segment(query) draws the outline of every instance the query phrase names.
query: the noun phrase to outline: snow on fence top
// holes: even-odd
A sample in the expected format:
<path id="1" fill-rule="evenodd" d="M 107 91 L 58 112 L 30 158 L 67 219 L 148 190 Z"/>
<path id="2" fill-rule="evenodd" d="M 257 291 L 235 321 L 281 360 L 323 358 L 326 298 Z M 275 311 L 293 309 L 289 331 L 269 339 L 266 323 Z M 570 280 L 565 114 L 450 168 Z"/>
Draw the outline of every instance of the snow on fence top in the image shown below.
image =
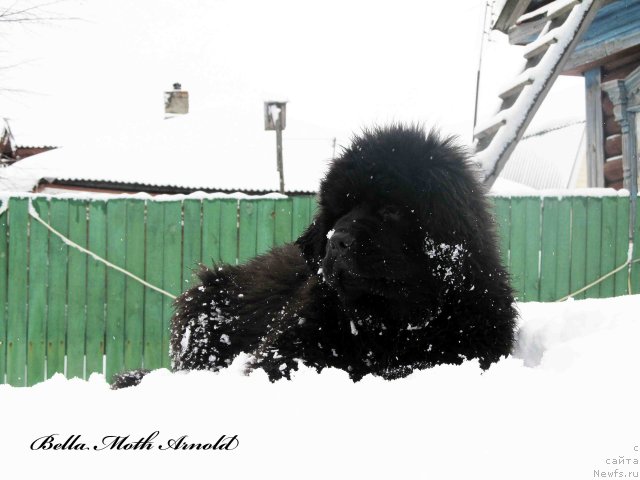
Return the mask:
<path id="1" fill-rule="evenodd" d="M 617 190 L 610 188 L 581 188 L 577 189 L 561 189 L 529 190 L 501 192 L 490 192 L 489 196 L 502 198 L 509 197 L 537 197 L 542 198 L 555 197 L 559 198 L 572 197 L 629 197 L 629 191 L 625 189 Z"/>
<path id="2" fill-rule="evenodd" d="M 76 192 L 52 194 L 23 192 L 0 192 L 0 215 L 9 198 L 28 198 L 33 199 L 38 198 L 57 199 L 103 201 L 118 199 L 129 199 L 150 200 L 156 202 L 191 200 L 234 199 L 240 200 L 285 199 L 290 197 L 279 193 L 269 193 L 262 195 L 251 195 L 240 192 L 230 193 L 208 193 L 199 191 L 186 194 L 165 194 L 153 195 L 144 192 L 132 193 L 120 193 L 114 194 L 90 192 Z M 555 197 L 559 198 L 572 197 L 629 197 L 629 191 L 624 189 L 618 190 L 610 188 L 551 189 L 545 190 L 537 190 L 522 186 L 522 188 L 512 187 L 489 192 L 489 197 L 504 198 L 514 197 L 543 198 Z M 312 191 L 307 195 L 313 195 Z"/>
<path id="3" fill-rule="evenodd" d="M 149 200 L 160 202 L 191 200 L 216 199 L 258 200 L 263 199 L 283 199 L 290 197 L 276 192 L 259 195 L 251 195 L 240 192 L 230 193 L 224 193 L 218 192 L 210 193 L 198 191 L 187 194 L 163 194 L 153 195 L 145 192 L 129 193 L 106 193 L 75 191 L 67 193 L 58 193 L 54 194 L 22 192 L 18 191 L 14 192 L 0 192 L 0 200 L 4 205 L 9 198 L 26 198 L 33 199 L 38 198 L 55 199 L 78 200 L 103 201 L 118 199 L 128 199 Z M 3 211 L 0 206 L 0 213 Z"/>

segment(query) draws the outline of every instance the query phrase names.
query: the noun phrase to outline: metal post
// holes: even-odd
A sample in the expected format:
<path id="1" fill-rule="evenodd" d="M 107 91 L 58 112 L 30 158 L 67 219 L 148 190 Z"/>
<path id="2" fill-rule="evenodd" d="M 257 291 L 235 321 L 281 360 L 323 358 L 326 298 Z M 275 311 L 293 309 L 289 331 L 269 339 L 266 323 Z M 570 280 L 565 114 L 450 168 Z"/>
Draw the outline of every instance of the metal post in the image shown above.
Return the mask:
<path id="1" fill-rule="evenodd" d="M 276 132 L 277 154 L 277 166 L 279 174 L 280 184 L 280 193 L 285 194 L 284 183 L 283 156 L 282 151 L 282 127 L 280 113 L 278 119 L 276 123 Z"/>

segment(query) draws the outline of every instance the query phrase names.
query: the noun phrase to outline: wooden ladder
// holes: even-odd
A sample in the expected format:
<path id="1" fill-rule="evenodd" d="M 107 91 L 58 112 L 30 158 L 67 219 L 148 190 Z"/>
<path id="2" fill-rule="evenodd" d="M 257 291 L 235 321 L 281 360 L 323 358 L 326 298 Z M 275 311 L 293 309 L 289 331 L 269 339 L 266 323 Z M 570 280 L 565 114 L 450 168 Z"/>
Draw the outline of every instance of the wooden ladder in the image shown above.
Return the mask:
<path id="1" fill-rule="evenodd" d="M 482 169 L 484 182 L 489 188 L 492 186 L 563 67 L 571 55 L 583 32 L 588 28 L 603 0 L 556 0 L 536 10 L 525 14 L 519 17 L 512 29 L 519 29 L 522 34 L 536 39 L 527 44 L 523 52 L 525 63 L 524 69 L 500 94 L 501 104 L 497 113 L 490 119 L 477 127 L 474 133 L 476 158 Z"/>

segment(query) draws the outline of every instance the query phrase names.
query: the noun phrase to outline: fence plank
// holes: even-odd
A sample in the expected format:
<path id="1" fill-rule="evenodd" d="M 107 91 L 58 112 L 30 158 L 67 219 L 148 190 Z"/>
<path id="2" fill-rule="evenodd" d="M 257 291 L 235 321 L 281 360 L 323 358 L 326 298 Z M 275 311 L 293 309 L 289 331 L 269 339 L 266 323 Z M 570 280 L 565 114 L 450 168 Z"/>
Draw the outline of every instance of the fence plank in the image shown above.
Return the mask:
<path id="1" fill-rule="evenodd" d="M 495 218 L 497 230 L 499 246 L 499 252 L 502 264 L 506 269 L 509 265 L 510 225 L 510 198 L 500 197 L 494 197 Z"/>
<path id="2" fill-rule="evenodd" d="M 317 205 L 316 200 L 314 197 L 310 196 L 305 196 L 306 200 L 308 204 L 307 211 L 307 219 L 306 223 L 303 228 L 303 230 L 301 233 L 306 229 L 313 220 L 317 210 Z"/>
<path id="3" fill-rule="evenodd" d="M 181 290 L 185 290 L 191 286 L 194 282 L 194 274 L 197 270 L 198 266 L 202 260 L 202 201 L 194 199 L 188 199 L 183 202 L 184 221 L 184 225 L 182 262 L 183 266 Z"/>
<path id="4" fill-rule="evenodd" d="M 163 311 L 163 295 L 148 288 L 145 293 L 144 316 L 144 344 L 143 361 L 145 369 L 156 369 L 162 367 L 164 358 L 163 343 L 164 316 Z M 146 249 L 145 266 L 145 280 L 154 285 L 163 287 L 164 231 L 164 210 L 163 203 L 159 202 L 148 201 L 147 205 L 145 251 Z"/>
<path id="5" fill-rule="evenodd" d="M 46 346 L 46 317 L 48 262 L 47 258 L 48 230 L 37 222 L 31 220 L 29 235 L 29 258 L 28 317 L 27 386 L 31 386 L 45 380 Z M 44 198 L 35 198 L 33 202 L 33 206 L 43 220 L 48 223 L 48 201 Z"/>
<path id="6" fill-rule="evenodd" d="M 103 373 L 103 357 L 105 353 L 105 341 L 106 329 L 105 318 L 106 294 L 106 266 L 92 257 L 87 257 L 87 319 L 86 342 L 86 375 L 90 376 L 94 372 Z M 88 245 L 89 250 L 99 256 L 105 259 L 107 246 L 106 233 L 106 221 L 107 201 L 90 201 L 89 206 Z"/>
<path id="7" fill-rule="evenodd" d="M 49 235 L 49 274 L 47 326 L 47 378 L 51 378 L 56 373 L 64 373 L 64 368 L 66 348 L 66 317 L 68 254 L 68 246 L 57 236 Z M 69 200 L 52 198 L 49 207 L 49 222 L 51 226 L 63 235 L 68 235 L 69 207 Z"/>
<path id="8" fill-rule="evenodd" d="M 107 298 L 106 321 L 106 367 L 105 376 L 109 382 L 114 374 L 124 371 L 124 348 L 125 326 L 124 322 L 125 306 L 125 275 L 109 267 L 107 271 Z M 125 241 L 126 231 L 126 200 L 118 198 L 109 201 L 107 205 L 107 259 L 114 264 L 122 268 L 126 268 L 126 245 Z"/>
<path id="9" fill-rule="evenodd" d="M 555 301 L 558 297 L 556 291 L 557 267 L 558 229 L 558 206 L 559 200 L 555 197 L 543 197 L 543 216 L 542 221 L 541 244 L 540 281 L 540 301 Z"/>
<path id="10" fill-rule="evenodd" d="M 622 265 L 627 259 L 629 243 L 628 244 L 629 221 L 629 197 L 616 197 L 616 218 L 615 245 L 615 267 Z M 614 296 L 626 295 L 628 292 L 628 272 L 626 268 L 614 275 Z"/>
<path id="11" fill-rule="evenodd" d="M 257 205 L 256 201 L 250 200 L 240 200 L 239 205 L 239 263 L 243 263 L 256 256 L 257 250 Z"/>
<path id="12" fill-rule="evenodd" d="M 527 230 L 525 240 L 525 279 L 523 301 L 539 301 L 539 273 L 541 230 L 541 223 L 540 214 L 542 203 L 539 197 L 525 198 L 525 203 Z"/>
<path id="13" fill-rule="evenodd" d="M 8 210 L 0 214 L 0 384 L 6 383 L 5 377 L 6 371 L 6 355 L 7 351 L 6 342 L 7 314 L 7 298 L 8 276 L 7 272 L 8 264 L 8 238 L 7 234 Z M 0 206 L 4 206 L 8 199 L 0 200 Z"/>
<path id="14" fill-rule="evenodd" d="M 143 364 L 143 318 L 145 294 L 145 286 L 128 276 L 125 280 L 125 318 L 124 323 L 125 327 L 124 350 L 124 370 L 130 370 L 141 368 Z M 126 202 L 126 247 L 125 260 L 126 270 L 141 278 L 144 276 L 145 264 L 145 200 L 129 199 Z"/>
<path id="15" fill-rule="evenodd" d="M 257 202 L 257 244 L 256 249 L 258 255 L 265 253 L 271 249 L 274 245 L 275 237 L 275 204 L 274 200 L 265 199 Z"/>
<path id="16" fill-rule="evenodd" d="M 571 267 L 570 292 L 573 292 L 585 286 L 586 272 L 587 227 L 587 198 L 583 197 L 571 197 L 572 210 L 571 251 Z M 575 295 L 576 300 L 585 298 L 585 292 Z"/>
<path id="17" fill-rule="evenodd" d="M 309 197 L 303 196 L 294 196 L 292 199 L 292 239 L 294 240 L 298 238 L 305 230 L 309 226 L 311 219 L 310 220 L 311 210 L 310 201 Z"/>
<path id="18" fill-rule="evenodd" d="M 317 214 L 319 209 L 318 201 L 318 197 L 314 195 L 314 196 L 309 197 L 310 205 L 310 216 L 308 224 L 310 224 L 313 220 Z"/>
<path id="19" fill-rule="evenodd" d="M 282 245 L 292 241 L 292 233 L 293 229 L 292 224 L 293 207 L 291 198 L 285 199 L 278 199 L 274 201 L 275 205 L 275 228 L 274 239 L 276 245 Z"/>
<path id="20" fill-rule="evenodd" d="M 220 225 L 220 259 L 222 263 L 226 263 L 234 265 L 238 263 L 238 200 L 232 199 L 223 199 L 221 202 Z"/>
<path id="21" fill-rule="evenodd" d="M 556 265 L 556 274 L 555 289 L 556 293 L 554 301 L 564 297 L 570 293 L 571 269 L 571 200 L 566 198 L 559 201 L 558 207 L 557 230 Z"/>
<path id="22" fill-rule="evenodd" d="M 602 214 L 603 206 L 601 197 L 587 197 L 587 251 L 585 271 L 585 285 L 597 280 L 601 275 L 602 235 L 603 226 L 602 221 Z M 598 298 L 601 284 L 597 284 L 585 291 L 585 298 Z"/>
<path id="23" fill-rule="evenodd" d="M 172 201 L 168 202 L 164 202 L 164 229 L 163 268 L 163 289 L 177 296 L 181 293 L 181 280 L 182 266 L 181 262 L 182 222 L 182 203 L 178 201 Z M 162 335 L 162 365 L 165 369 L 170 367 L 170 360 L 168 355 L 170 338 L 170 321 L 173 311 L 172 304 L 172 300 L 163 295 Z"/>
<path id="24" fill-rule="evenodd" d="M 603 197 L 602 202 L 602 225 L 601 242 L 600 265 L 600 276 L 607 274 L 616 268 L 616 242 L 617 224 L 617 197 Z M 600 282 L 599 297 L 614 297 L 614 277 L 612 276 Z"/>
<path id="25" fill-rule="evenodd" d="M 8 287 L 7 338 L 7 383 L 14 386 L 26 386 L 27 319 L 27 286 L 28 282 L 27 273 L 27 250 L 28 240 L 27 233 L 29 217 L 28 212 L 28 200 L 23 198 L 10 198 L 9 203 L 9 235 L 8 277 L 10 281 Z"/>
<path id="26" fill-rule="evenodd" d="M 87 255 L 74 248 L 70 248 L 68 263 L 68 308 L 67 331 L 67 365 L 66 374 L 68 378 L 84 378 L 84 366 L 86 323 L 86 275 Z M 83 247 L 87 247 L 87 206 L 84 201 L 76 200 L 69 200 L 69 238 L 74 242 Z"/>
<path id="27" fill-rule="evenodd" d="M 518 299 L 522 301 L 524 297 L 525 280 L 526 248 L 526 202 L 524 197 L 515 197 L 511 199 L 511 220 L 510 243 L 510 262 L 509 267 L 512 280 L 512 286 Z"/>
<path id="28" fill-rule="evenodd" d="M 214 264 L 220 263 L 221 259 L 220 255 L 221 209 L 221 201 L 218 199 L 204 199 L 202 209 L 203 209 L 202 222 L 202 261 L 205 265 L 210 266 Z"/>

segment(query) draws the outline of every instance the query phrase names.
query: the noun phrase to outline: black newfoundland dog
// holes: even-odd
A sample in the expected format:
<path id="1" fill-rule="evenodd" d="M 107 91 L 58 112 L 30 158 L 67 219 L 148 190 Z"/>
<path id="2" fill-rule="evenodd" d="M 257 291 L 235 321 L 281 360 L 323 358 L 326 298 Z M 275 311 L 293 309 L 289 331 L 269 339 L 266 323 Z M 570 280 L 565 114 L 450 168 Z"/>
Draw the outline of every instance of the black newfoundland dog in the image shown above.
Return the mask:
<path id="1" fill-rule="evenodd" d="M 370 373 L 390 380 L 438 364 L 460 364 L 466 359 L 478 359 L 483 370 L 512 351 L 516 313 L 507 275 L 498 257 L 495 230 L 483 189 L 475 177 L 466 152 L 451 139 L 415 127 L 396 126 L 364 132 L 332 164 L 320 187 L 318 213 L 309 228 L 295 241 L 239 266 L 222 265 L 199 270 L 200 283 L 178 298 L 172 323 L 171 354 L 174 370 L 223 369 L 241 352 L 251 354 L 248 369 L 263 368 L 272 381 L 290 376 L 300 362 L 319 371 L 328 366 L 345 370 L 355 382 Z M 114 388 L 137 384 L 145 371 L 116 375 Z"/>

